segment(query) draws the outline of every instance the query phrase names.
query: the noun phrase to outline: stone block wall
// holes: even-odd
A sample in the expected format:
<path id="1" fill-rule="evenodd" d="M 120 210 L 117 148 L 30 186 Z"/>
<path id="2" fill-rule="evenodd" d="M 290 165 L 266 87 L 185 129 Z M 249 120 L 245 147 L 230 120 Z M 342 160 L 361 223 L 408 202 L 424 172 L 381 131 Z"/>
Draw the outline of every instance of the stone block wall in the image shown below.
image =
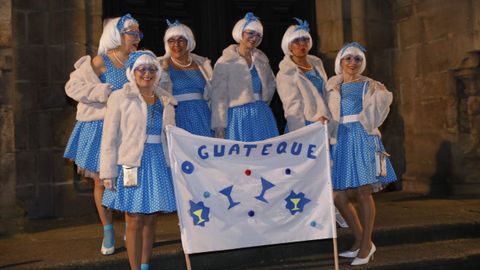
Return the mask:
<path id="1" fill-rule="evenodd" d="M 451 192 L 453 187 L 460 180 L 455 178 L 454 156 L 456 145 L 459 139 L 458 135 L 449 128 L 449 118 L 452 110 L 456 112 L 457 86 L 452 71 L 467 52 L 478 50 L 478 30 L 480 26 L 478 22 L 479 1 L 462 0 L 458 1 L 440 0 L 427 0 L 423 1 L 405 0 L 398 0 L 394 2 L 393 15 L 395 22 L 395 49 L 394 58 L 395 82 L 400 111 L 404 121 L 406 173 L 404 175 L 404 186 L 406 190 L 428 193 L 442 193 Z"/>
<path id="2" fill-rule="evenodd" d="M 15 181 L 15 143 L 14 139 L 15 135 L 13 116 L 13 81 L 14 79 L 12 70 L 13 66 L 12 33 L 12 27 L 11 0 L 0 0 L 0 38 L 0 236 L 16 230 L 17 217 L 22 214 L 16 204 Z"/>
<path id="3" fill-rule="evenodd" d="M 93 199 L 89 196 L 83 196 L 74 190 L 72 183 L 74 174 L 73 165 L 63 159 L 63 151 L 75 121 L 75 103 L 64 94 L 64 86 L 76 60 L 80 57 L 95 50 L 99 39 L 97 28 L 101 28 L 101 1 L 61 0 L 38 1 L 32 0 L 12 1 L 13 28 L 15 63 L 13 70 L 15 77 L 13 81 L 15 92 L 12 102 L 14 115 L 15 136 L 16 186 L 17 197 L 30 218 L 76 215 L 83 212 L 94 211 Z"/>

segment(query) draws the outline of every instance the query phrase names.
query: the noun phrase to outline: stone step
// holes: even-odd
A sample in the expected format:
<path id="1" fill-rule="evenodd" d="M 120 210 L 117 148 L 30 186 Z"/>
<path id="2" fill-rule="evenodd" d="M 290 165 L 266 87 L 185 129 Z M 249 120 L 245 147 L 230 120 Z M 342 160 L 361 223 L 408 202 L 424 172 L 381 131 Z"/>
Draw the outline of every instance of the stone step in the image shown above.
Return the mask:
<path id="1" fill-rule="evenodd" d="M 403 248 L 410 246 L 415 250 L 425 249 L 435 243 L 448 243 L 468 239 L 480 240 L 480 198 L 436 198 L 420 196 L 400 192 L 376 194 L 377 208 L 377 215 L 374 233 L 374 242 L 379 247 L 376 260 L 371 266 L 383 267 L 381 261 L 389 256 L 402 258 Z M 114 223 L 116 234 L 116 253 L 110 256 L 103 256 L 99 254 L 101 239 L 101 230 L 96 215 L 82 221 L 77 218 L 70 220 L 46 220 L 30 221 L 30 229 L 7 238 L 0 239 L 0 269 L 17 270 L 25 269 L 32 270 L 38 269 L 77 270 L 95 269 L 110 270 L 128 270 L 128 259 L 122 238 L 124 229 L 123 216 Z M 298 269 L 303 269 L 312 263 L 311 269 L 318 269 L 321 262 L 321 269 L 333 269 L 332 239 L 295 243 L 191 255 L 193 270 L 212 269 L 244 269 L 247 265 L 251 269 L 262 267 L 282 267 L 282 263 L 299 264 Z M 185 268 L 185 260 L 180 240 L 177 215 L 173 214 L 160 214 L 157 220 L 156 240 L 152 258 L 152 269 L 176 270 Z M 427 265 L 429 261 L 435 261 L 437 266 L 456 264 L 475 265 L 478 261 L 478 254 L 464 256 L 466 260 L 460 261 L 461 255 L 440 263 L 436 257 L 424 260 Z M 338 229 L 338 246 L 340 251 L 348 249 L 352 241 L 351 232 L 347 229 Z M 403 267 L 408 259 L 396 269 L 421 269 L 417 267 Z M 348 266 L 348 261 L 342 261 L 342 269 Z M 438 257 L 443 256 L 439 248 Z M 469 269 L 480 269 L 480 267 L 472 267 Z"/>
<path id="2" fill-rule="evenodd" d="M 411 244 L 388 246 L 377 246 L 377 251 L 375 254 L 375 260 L 364 266 L 350 266 L 351 259 L 340 258 L 339 265 L 341 270 L 369 269 L 370 270 L 400 270 L 411 269 L 434 270 L 446 269 L 465 270 L 471 270 L 480 269 L 480 238 L 470 238 L 468 239 L 460 239 L 441 241 Z M 281 261 L 256 264 L 249 264 L 230 269 L 235 270 L 243 270 L 247 269 L 256 270 L 277 270 L 284 269 L 295 270 L 334 269 L 332 258 L 326 254 L 320 254 L 312 256 L 301 256 Z"/>
<path id="3" fill-rule="evenodd" d="M 422 268 L 401 268 L 410 261 L 430 265 L 455 264 L 463 260 L 467 263 L 478 263 L 480 254 L 480 224 L 475 222 L 469 223 L 432 225 L 384 227 L 376 229 L 374 241 L 378 247 L 377 258 L 374 265 L 378 267 L 400 267 L 395 269 L 424 269 Z M 331 239 L 311 241 L 217 252 L 190 255 L 193 270 L 239 269 L 333 269 L 333 245 Z M 152 269 L 161 269 L 170 270 L 186 269 L 180 239 L 172 239 L 167 241 L 156 242 L 151 264 Z M 120 247 L 115 255 L 107 257 L 101 257 L 96 260 L 89 259 L 84 262 L 71 262 L 66 265 L 38 268 L 43 270 L 50 269 L 78 270 L 95 269 L 129 270 L 125 249 Z M 338 238 L 339 250 L 346 250 L 352 239 L 347 229 L 338 229 Z M 349 269 L 349 259 L 341 259 L 341 269 Z M 466 256 L 468 247 L 473 247 L 474 253 Z M 442 258 L 447 260 L 441 263 Z M 388 264 L 389 259 L 393 264 Z M 452 252 L 458 249 L 458 253 Z M 476 269 L 474 268 L 461 268 L 465 269 Z M 449 253 L 449 257 L 444 256 Z M 417 256 L 409 259 L 413 255 Z"/>

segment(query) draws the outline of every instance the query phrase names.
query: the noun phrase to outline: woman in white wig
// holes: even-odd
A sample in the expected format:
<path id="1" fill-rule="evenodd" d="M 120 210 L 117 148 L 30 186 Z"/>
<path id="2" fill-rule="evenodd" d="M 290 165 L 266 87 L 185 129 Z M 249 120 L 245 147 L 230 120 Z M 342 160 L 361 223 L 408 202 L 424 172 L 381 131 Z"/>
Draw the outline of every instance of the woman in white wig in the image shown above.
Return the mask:
<path id="1" fill-rule="evenodd" d="M 177 126 L 197 135 L 212 137 L 214 132 L 211 129 L 211 112 L 208 103 L 211 86 L 210 82 L 212 75 L 212 70 L 210 60 L 190 52 L 195 49 L 196 42 L 193 33 L 189 27 L 176 21 L 172 22 L 167 20 L 168 28 L 165 33 L 164 37 L 164 41 L 166 53 L 160 60 L 162 68 L 166 71 L 172 84 L 165 88 L 169 89 L 173 94 L 178 103 L 176 110 L 176 122 Z"/>
<path id="2" fill-rule="evenodd" d="M 308 54 L 312 46 L 312 40 L 309 31 L 309 26 L 307 22 L 296 18 L 298 25 L 291 25 L 286 31 L 282 40 L 282 49 L 285 55 L 279 66 L 279 71 L 277 75 L 277 91 L 282 101 L 288 130 L 292 131 L 314 122 L 319 121 L 325 122 L 329 117 L 329 113 L 326 105 L 324 101 L 325 87 L 327 76 L 323 66 L 322 60 L 315 56 Z"/>
<path id="3" fill-rule="evenodd" d="M 129 82 L 120 90 L 112 94 L 108 100 L 101 147 L 100 166 L 100 176 L 106 188 L 103 203 L 106 207 L 124 212 L 127 223 L 126 245 L 131 269 L 148 270 L 154 240 L 156 212 L 172 212 L 176 210 L 174 193 L 171 173 L 165 156 L 163 130 L 167 124 L 174 124 L 174 99 L 169 93 L 158 87 L 161 70 L 155 55 L 149 51 L 138 51 L 130 54 L 126 71 Z M 107 200 L 107 194 L 113 194 L 112 200 Z"/>
<path id="4" fill-rule="evenodd" d="M 333 162 L 332 175 L 332 181 L 334 192 L 334 200 L 337 207 L 353 232 L 355 240 L 350 250 L 338 254 L 343 257 L 354 258 L 351 264 L 356 265 L 366 264 L 373 258 L 376 248 L 372 241 L 372 235 L 375 217 L 375 204 L 371 193 L 377 191 L 387 184 L 396 181 L 396 176 L 380 139 L 380 133 L 378 128 L 385 120 L 389 112 L 389 107 L 392 101 L 392 95 L 383 84 L 361 75 L 366 66 L 365 49 L 359 44 L 354 42 L 345 45 L 337 55 L 335 63 L 335 71 L 337 75 L 329 79 L 327 83 L 327 103 L 332 116 L 332 121 L 334 125 L 332 139 L 334 145 L 331 153 Z M 355 194 L 359 207 L 358 213 L 350 202 L 347 193 L 349 189 Z"/>
<path id="5" fill-rule="evenodd" d="M 216 137 L 242 141 L 255 141 L 267 139 L 279 135 L 275 119 L 269 105 L 275 90 L 275 79 L 267 58 L 265 54 L 256 48 L 262 40 L 263 32 L 263 27 L 259 19 L 251 13 L 247 13 L 245 17 L 237 22 L 232 31 L 232 35 L 237 44 L 231 45 L 224 50 L 222 55 L 215 64 L 212 82 L 211 104 L 212 108 L 212 126 Z"/>
<path id="6" fill-rule="evenodd" d="M 105 25 L 100 41 L 98 55 L 91 60 L 90 56 L 84 56 L 75 63 L 75 71 L 71 73 L 70 78 L 65 87 L 67 95 L 78 102 L 77 108 L 76 123 L 65 150 L 64 157 L 73 160 L 78 167 L 80 173 L 86 177 L 94 179 L 94 199 L 104 231 L 101 253 L 105 255 L 112 254 L 115 249 L 114 244 L 115 240 L 112 222 L 112 211 L 102 207 L 102 199 L 104 188 L 99 179 L 99 156 L 102 133 L 103 121 L 107 99 L 112 91 L 122 88 L 127 81 L 124 64 L 130 52 L 136 51 L 143 34 L 139 30 L 139 24 L 129 13 L 121 17 L 109 20 Z"/>

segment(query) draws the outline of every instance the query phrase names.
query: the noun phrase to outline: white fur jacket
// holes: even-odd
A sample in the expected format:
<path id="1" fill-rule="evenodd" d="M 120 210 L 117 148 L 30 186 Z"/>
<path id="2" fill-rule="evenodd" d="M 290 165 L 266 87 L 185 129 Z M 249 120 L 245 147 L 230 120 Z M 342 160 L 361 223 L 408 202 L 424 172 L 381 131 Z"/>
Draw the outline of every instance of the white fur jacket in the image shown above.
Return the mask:
<path id="1" fill-rule="evenodd" d="M 279 65 L 279 71 L 276 78 L 277 82 L 277 91 L 282 101 L 285 115 L 289 131 L 295 130 L 305 126 L 305 120 L 312 122 L 323 116 L 330 119 L 330 114 L 323 97 L 319 92 L 315 86 L 305 75 L 291 59 L 291 57 L 286 55 Z M 324 82 L 324 89 L 326 89 L 327 76 L 320 58 L 312 55 L 308 55 L 307 60 L 315 69 L 322 78 Z"/>
<path id="2" fill-rule="evenodd" d="M 209 100 L 212 87 L 211 85 L 211 81 L 213 70 L 212 72 L 211 62 L 208 58 L 197 55 L 193 53 L 190 53 L 193 62 L 197 64 L 198 67 L 206 82 L 203 96 L 204 100 Z M 172 83 L 168 71 L 168 62 L 169 56 L 163 56 L 156 59 L 160 62 L 160 65 L 165 72 L 164 73 L 168 76 L 167 82 L 171 85 L 165 86 L 167 85 L 162 84 L 162 88 L 172 93 Z"/>
<path id="3" fill-rule="evenodd" d="M 147 105 L 141 95 L 136 83 L 130 82 L 125 84 L 123 88 L 112 93 L 108 100 L 106 113 L 104 122 L 100 156 L 100 179 L 116 178 L 118 174 L 117 165 L 125 165 L 133 167 L 139 167 L 141 162 L 145 142 L 147 138 L 146 130 L 147 120 Z M 155 95 L 161 100 L 164 107 L 163 114 L 163 130 L 166 125 L 175 125 L 175 113 L 173 105 L 177 104 L 172 95 L 159 87 L 155 88 Z M 165 155 L 167 155 L 166 143 L 163 144 Z M 162 133 L 162 142 L 165 142 L 165 140 Z"/>
<path id="4" fill-rule="evenodd" d="M 379 82 L 363 76 L 359 81 L 368 82 L 368 88 L 366 91 L 363 102 L 363 108 L 359 116 L 359 121 L 365 129 L 368 134 L 373 135 L 381 135 L 378 129 L 384 121 L 388 115 L 393 98 L 392 93 L 387 90 L 384 85 Z M 343 75 L 337 75 L 330 78 L 327 83 L 327 103 L 332 116 L 329 127 L 331 132 L 331 143 L 336 144 L 336 139 L 340 117 L 340 103 L 341 101 L 340 88 L 343 81 Z"/>
<path id="5" fill-rule="evenodd" d="M 252 86 L 252 80 L 248 65 L 244 59 L 238 53 L 238 44 L 233 44 L 226 48 L 221 56 L 216 63 L 214 68 L 212 80 L 211 106 L 212 110 L 212 129 L 219 128 L 225 128 L 227 124 L 227 114 L 228 108 L 242 105 L 253 102 L 254 98 Z M 262 100 L 268 103 L 270 102 L 275 91 L 275 79 L 268 60 L 265 54 L 254 47 L 252 51 L 253 63 L 255 66 L 262 84 Z"/>
<path id="6" fill-rule="evenodd" d="M 99 78 L 93 70 L 91 63 L 91 57 L 87 55 L 82 57 L 74 64 L 75 70 L 70 74 L 70 78 L 64 87 L 67 95 L 78 102 L 76 118 L 79 121 L 87 121 L 102 120 L 105 113 L 105 106 L 110 93 L 112 92 L 111 85 L 107 83 L 102 83 Z"/>

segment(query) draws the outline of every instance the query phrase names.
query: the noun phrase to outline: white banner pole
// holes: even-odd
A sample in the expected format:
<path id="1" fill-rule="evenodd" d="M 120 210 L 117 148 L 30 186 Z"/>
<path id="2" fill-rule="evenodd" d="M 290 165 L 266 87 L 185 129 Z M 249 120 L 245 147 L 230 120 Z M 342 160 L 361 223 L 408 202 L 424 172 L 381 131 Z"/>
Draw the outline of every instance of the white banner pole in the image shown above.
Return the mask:
<path id="1" fill-rule="evenodd" d="M 185 253 L 184 252 L 186 264 L 187 268 L 187 270 L 192 270 L 190 259 L 189 254 Z"/>

